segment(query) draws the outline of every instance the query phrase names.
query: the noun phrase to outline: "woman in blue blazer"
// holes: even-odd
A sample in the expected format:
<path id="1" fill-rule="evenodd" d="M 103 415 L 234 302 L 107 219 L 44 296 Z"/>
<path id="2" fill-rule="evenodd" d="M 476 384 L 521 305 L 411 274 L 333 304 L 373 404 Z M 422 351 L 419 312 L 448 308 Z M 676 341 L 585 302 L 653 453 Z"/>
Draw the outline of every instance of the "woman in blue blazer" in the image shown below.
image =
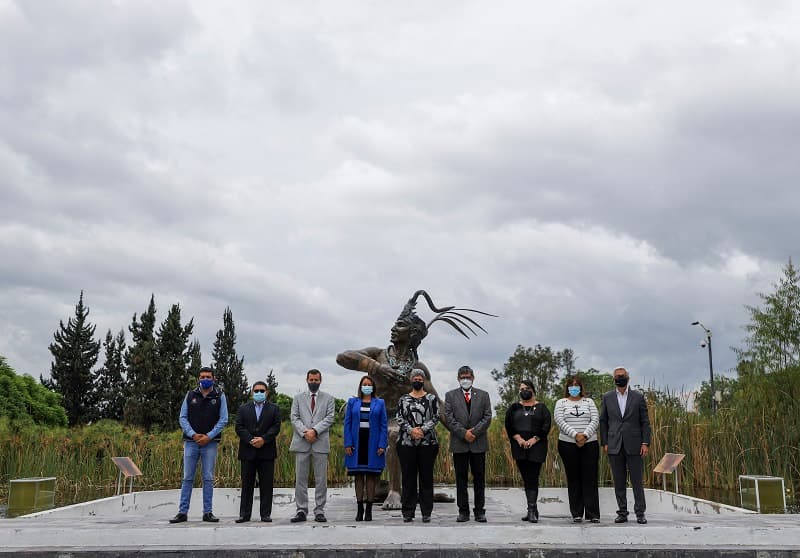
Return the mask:
<path id="1" fill-rule="evenodd" d="M 348 475 L 354 476 L 357 505 L 356 521 L 372 521 L 372 509 L 377 481 L 385 467 L 385 454 L 388 441 L 387 415 L 384 401 L 376 396 L 374 382 L 368 375 L 360 379 L 357 396 L 348 399 L 344 421 L 345 466 Z"/>

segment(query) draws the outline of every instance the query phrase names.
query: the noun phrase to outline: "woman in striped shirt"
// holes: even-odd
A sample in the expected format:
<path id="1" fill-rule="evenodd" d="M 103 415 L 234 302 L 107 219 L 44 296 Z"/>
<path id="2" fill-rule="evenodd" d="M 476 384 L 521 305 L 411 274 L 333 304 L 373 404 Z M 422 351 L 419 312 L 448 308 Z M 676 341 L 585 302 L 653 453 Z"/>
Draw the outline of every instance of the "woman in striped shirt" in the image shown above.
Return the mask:
<path id="1" fill-rule="evenodd" d="M 374 382 L 368 375 L 360 379 L 357 396 L 349 399 L 345 410 L 344 427 L 345 465 L 348 475 L 354 476 L 357 505 L 356 521 L 371 521 L 376 484 L 385 466 L 385 453 L 388 442 L 387 416 L 384 401 L 376 396 Z"/>
<path id="2" fill-rule="evenodd" d="M 559 428 L 558 452 L 561 457 L 567 478 L 569 503 L 573 522 L 581 522 L 584 517 L 592 523 L 599 522 L 598 468 L 599 452 L 599 445 L 596 434 L 599 423 L 599 413 L 593 400 L 585 396 L 583 383 L 579 376 L 569 376 L 565 383 L 564 397 L 556 402 L 554 410 L 554 419 Z"/>

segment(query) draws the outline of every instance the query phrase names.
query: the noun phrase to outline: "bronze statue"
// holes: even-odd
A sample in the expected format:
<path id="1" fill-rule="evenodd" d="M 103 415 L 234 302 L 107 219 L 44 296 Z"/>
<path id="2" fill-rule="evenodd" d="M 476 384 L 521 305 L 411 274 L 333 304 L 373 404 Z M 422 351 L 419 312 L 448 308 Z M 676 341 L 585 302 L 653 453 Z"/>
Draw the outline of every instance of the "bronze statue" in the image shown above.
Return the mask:
<path id="1" fill-rule="evenodd" d="M 397 400 L 410 390 L 409 375 L 414 368 L 422 369 L 427 379 L 425 390 L 438 396 L 431 382 L 430 371 L 419 359 L 417 350 L 432 324 L 439 322 L 445 322 L 469 340 L 469 333 L 476 335 L 475 327 L 486 333 L 485 329 L 464 312 L 468 312 L 497 317 L 478 310 L 456 308 L 452 306 L 441 308 L 436 307 L 427 292 L 419 289 L 408 301 L 391 329 L 390 344 L 387 348 L 369 347 L 359 350 L 344 351 L 337 356 L 337 363 L 345 368 L 366 373 L 373 378 L 377 393 L 385 400 L 389 421 L 389 446 L 387 450 L 387 465 L 390 488 L 382 509 L 400 509 L 400 468 L 395 449 L 398 433 L 395 417 Z M 418 296 L 423 296 L 431 310 L 437 314 L 427 325 L 414 311 Z"/>

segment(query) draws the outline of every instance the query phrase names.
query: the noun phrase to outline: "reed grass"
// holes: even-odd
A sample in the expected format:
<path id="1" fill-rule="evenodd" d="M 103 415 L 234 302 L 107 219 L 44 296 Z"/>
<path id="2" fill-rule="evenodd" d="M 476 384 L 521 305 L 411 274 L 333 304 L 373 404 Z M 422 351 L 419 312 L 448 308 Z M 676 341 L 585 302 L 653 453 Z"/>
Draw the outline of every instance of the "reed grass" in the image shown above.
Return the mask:
<path id="1" fill-rule="evenodd" d="M 661 487 L 661 475 L 650 472 L 665 452 L 686 454 L 680 473 L 680 487 L 690 493 L 692 488 L 738 489 L 738 476 L 743 473 L 781 476 L 797 491 L 800 480 L 800 405 L 794 402 L 800 398 L 800 386 L 786 383 L 796 377 L 772 378 L 768 387 L 745 389 L 731 405 L 722 407 L 714 417 L 689 413 L 679 407 L 650 400 L 650 415 L 653 433 L 650 457 L 645 461 L 646 485 Z M 140 490 L 178 488 L 182 474 L 182 439 L 180 431 L 149 433 L 111 421 L 67 429 L 14 424 L 0 418 L 0 498 L 5 498 L 9 479 L 38 476 L 55 476 L 57 480 L 57 504 L 62 505 L 110 495 L 116 491 L 117 471 L 110 458 L 114 456 L 129 456 L 144 473 L 134 486 Z M 488 433 L 490 449 L 487 455 L 487 484 L 495 486 L 521 486 L 521 480 L 511 454 L 501 418 L 494 418 Z M 231 425 L 224 430 L 216 467 L 216 487 L 240 487 L 240 465 L 236 458 L 238 441 Z M 294 487 L 294 457 L 288 450 L 291 437 L 291 425 L 284 423 L 277 441 L 279 450 L 275 468 L 275 486 Z M 556 450 L 558 432 L 554 427 L 549 436 L 549 452 L 541 474 L 541 486 L 565 486 L 565 478 Z M 332 486 L 350 483 L 343 466 L 342 427 L 338 424 L 332 428 L 329 482 Z M 448 451 L 449 433 L 440 425 L 438 432 L 441 448 L 434 472 L 436 483 L 454 483 L 452 456 Z M 606 456 L 600 453 L 600 485 L 611 485 L 611 478 Z M 758 406 L 748 401 L 762 401 Z"/>

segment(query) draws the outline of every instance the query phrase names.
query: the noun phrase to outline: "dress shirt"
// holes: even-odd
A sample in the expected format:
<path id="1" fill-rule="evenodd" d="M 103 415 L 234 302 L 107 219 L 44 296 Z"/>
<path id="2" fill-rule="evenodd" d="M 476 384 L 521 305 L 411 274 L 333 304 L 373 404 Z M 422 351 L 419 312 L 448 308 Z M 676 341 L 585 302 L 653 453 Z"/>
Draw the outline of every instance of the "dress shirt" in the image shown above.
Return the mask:
<path id="1" fill-rule="evenodd" d="M 624 416 L 626 408 L 628 395 L 630 387 L 629 384 L 621 394 L 619 389 L 615 389 L 621 416 Z"/>

